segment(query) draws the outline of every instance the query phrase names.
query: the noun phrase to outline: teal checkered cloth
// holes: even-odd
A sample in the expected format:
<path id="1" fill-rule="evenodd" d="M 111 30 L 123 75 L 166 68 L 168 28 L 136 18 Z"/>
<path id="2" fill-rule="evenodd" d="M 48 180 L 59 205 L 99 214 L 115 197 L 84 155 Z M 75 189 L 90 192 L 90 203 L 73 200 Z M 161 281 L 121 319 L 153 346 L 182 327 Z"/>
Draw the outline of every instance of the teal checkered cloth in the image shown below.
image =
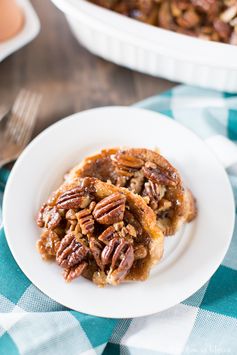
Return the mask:
<path id="1" fill-rule="evenodd" d="M 29 354 L 55 355 L 96 354 L 130 354 L 134 355 L 171 354 L 237 354 L 237 229 L 236 229 L 228 252 L 223 262 L 212 278 L 197 292 L 187 300 L 167 310 L 151 316 L 125 320 L 107 319 L 90 316 L 70 310 L 53 301 L 38 290 L 24 275 L 15 262 L 7 245 L 3 229 L 0 234 L 0 355 Z M 230 139 L 237 142 L 237 96 L 185 86 L 178 86 L 171 91 L 148 99 L 135 106 L 163 113 L 191 129 L 204 139 L 217 134 L 221 134 Z M 235 169 L 230 169 L 228 173 L 237 199 L 237 177 L 234 173 Z M 7 178 L 7 172 L 2 170 L 0 174 L 0 200 L 2 196 Z"/>

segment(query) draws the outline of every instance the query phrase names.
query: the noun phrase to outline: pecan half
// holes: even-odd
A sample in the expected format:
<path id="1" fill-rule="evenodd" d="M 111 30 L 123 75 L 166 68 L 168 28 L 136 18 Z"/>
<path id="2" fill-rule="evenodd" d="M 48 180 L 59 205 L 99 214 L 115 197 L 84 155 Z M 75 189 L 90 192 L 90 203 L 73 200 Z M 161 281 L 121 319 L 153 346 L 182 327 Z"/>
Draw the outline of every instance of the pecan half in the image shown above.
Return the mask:
<path id="1" fill-rule="evenodd" d="M 94 207 L 93 215 L 97 222 L 101 224 L 107 224 L 107 225 L 116 223 L 123 220 L 123 218 L 125 210 L 125 206 L 126 198 L 122 193 L 118 192 L 116 192 L 107 197 L 103 199 L 98 203 L 97 204 L 95 208 Z"/>
<path id="2" fill-rule="evenodd" d="M 141 168 L 144 164 L 143 160 L 142 160 L 131 155 L 129 155 L 125 152 L 124 151 L 120 151 L 112 157 L 113 163 L 115 166 L 117 174 L 129 177 L 133 176 L 134 172 Z"/>
<path id="3" fill-rule="evenodd" d="M 84 209 L 82 210 L 75 215 L 77 215 L 79 226 L 80 224 L 82 234 L 86 235 L 88 234 L 92 234 L 94 230 L 94 220 L 92 215 L 90 209 Z"/>
<path id="4" fill-rule="evenodd" d="M 144 184 L 144 187 L 143 196 L 148 196 L 149 198 L 149 206 L 155 211 L 158 209 L 159 201 L 163 199 L 164 195 L 165 195 L 166 189 L 164 186 L 165 185 L 159 185 L 155 183 L 150 180 Z"/>
<path id="5" fill-rule="evenodd" d="M 129 246 L 122 259 L 117 269 L 116 269 L 108 276 L 108 280 L 111 284 L 116 285 L 123 281 L 129 272 L 133 264 L 134 260 L 134 254 L 133 247 L 131 246 Z"/>
<path id="6" fill-rule="evenodd" d="M 88 265 L 88 263 L 84 261 L 82 263 L 73 267 L 69 269 L 65 269 L 64 274 L 64 279 L 68 282 L 69 282 L 76 278 L 80 277 L 87 267 Z"/>
<path id="7" fill-rule="evenodd" d="M 165 171 L 163 170 L 158 166 L 154 163 L 150 162 L 146 162 L 145 167 L 143 169 L 144 176 L 149 180 L 153 181 L 155 183 L 163 185 L 172 186 L 176 186 L 178 182 L 177 176 L 175 172 L 171 171 Z"/>
<path id="8" fill-rule="evenodd" d="M 114 269 L 115 267 L 120 265 L 121 261 L 122 260 L 123 260 L 127 250 L 133 249 L 132 245 L 129 243 L 124 239 L 113 238 L 109 243 L 103 250 L 101 255 L 101 259 L 104 266 L 105 265 L 111 264 L 111 268 Z"/>
<path id="9" fill-rule="evenodd" d="M 118 240 L 114 239 L 104 248 L 101 256 L 102 262 L 106 265 L 109 263 L 111 263 L 110 271 L 107 278 L 109 283 L 116 285 L 123 281 L 130 270 L 133 264 L 134 260 L 134 253 L 133 246 L 129 243 L 123 239 Z"/>
<path id="10" fill-rule="evenodd" d="M 120 239 L 118 246 L 115 248 L 112 259 L 111 266 L 114 269 L 116 265 L 120 264 L 120 261 L 125 259 L 124 258 L 125 254 L 123 253 L 127 252 L 125 251 L 131 248 L 133 251 L 133 247 L 124 239 Z"/>
<path id="11" fill-rule="evenodd" d="M 86 193 L 84 189 L 79 186 L 67 191 L 60 196 L 57 202 L 57 208 L 65 209 L 69 209 L 84 208 L 88 206 L 91 201 L 91 199 L 89 193 Z"/>
<path id="12" fill-rule="evenodd" d="M 123 222 L 118 222 L 120 223 L 115 223 L 114 225 L 107 228 L 98 238 L 101 241 L 105 244 L 108 245 L 111 240 L 114 239 L 122 238 L 132 243 L 133 242 L 133 238 L 136 238 L 137 234 L 136 230 L 133 225 L 129 224 L 126 226 L 125 227 Z"/>
<path id="13" fill-rule="evenodd" d="M 53 208 L 47 205 L 47 203 L 44 203 L 40 209 L 37 219 L 37 225 L 41 228 L 45 227 L 49 229 L 53 229 L 57 227 L 59 224 L 61 220 L 61 216 L 57 210 L 56 207 L 53 207 Z"/>
<path id="14" fill-rule="evenodd" d="M 196 12 L 193 8 L 189 8 L 180 16 L 176 19 L 178 25 L 182 28 L 186 29 L 190 29 L 195 27 L 198 25 L 199 25 L 201 18 Z"/>
<path id="15" fill-rule="evenodd" d="M 196 7 L 199 12 L 207 16 L 207 18 L 205 22 L 210 22 L 214 20 L 218 15 L 223 5 L 223 1 L 211 0 L 191 0 L 192 4 Z"/>
<path id="16" fill-rule="evenodd" d="M 228 42 L 229 39 L 231 35 L 232 31 L 231 26 L 223 21 L 219 19 L 215 19 L 217 20 L 214 20 L 213 25 L 214 28 L 220 37 L 224 42 Z"/>
<path id="17" fill-rule="evenodd" d="M 174 30 L 176 26 L 175 26 L 173 17 L 172 16 L 170 8 L 170 4 L 167 2 L 162 2 L 158 13 L 158 20 L 159 26 L 166 29 L 170 29 Z"/>
<path id="18" fill-rule="evenodd" d="M 102 234 L 101 233 L 99 237 L 98 238 L 99 240 L 103 242 L 103 243 L 108 245 L 110 241 L 114 238 L 118 237 L 118 234 L 114 226 L 110 226 L 104 230 Z"/>
<path id="19" fill-rule="evenodd" d="M 105 265 L 110 264 L 112 261 L 112 256 L 114 251 L 119 244 L 119 239 L 117 238 L 113 238 L 109 243 L 103 250 L 101 256 L 102 264 Z"/>
<path id="20" fill-rule="evenodd" d="M 84 261 L 88 254 L 89 250 L 89 248 L 84 245 L 80 243 L 75 239 L 74 234 L 67 234 L 62 240 L 59 248 L 56 255 L 56 260 L 58 264 L 64 268 L 68 269 L 75 266 L 75 265 L 79 265 L 82 261 Z"/>
<path id="21" fill-rule="evenodd" d="M 50 230 L 46 230 L 41 234 L 41 238 L 37 243 L 37 248 L 43 259 L 46 260 L 50 259 L 55 256 L 58 249 L 60 245 L 60 240 L 58 236 L 54 231 Z"/>

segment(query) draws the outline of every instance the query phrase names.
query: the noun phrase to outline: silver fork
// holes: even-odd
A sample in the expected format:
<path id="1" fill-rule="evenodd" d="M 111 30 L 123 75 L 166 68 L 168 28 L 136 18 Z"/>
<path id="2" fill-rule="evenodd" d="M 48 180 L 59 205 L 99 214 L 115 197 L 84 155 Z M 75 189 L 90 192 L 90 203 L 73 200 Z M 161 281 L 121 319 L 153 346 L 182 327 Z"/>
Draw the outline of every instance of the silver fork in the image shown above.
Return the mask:
<path id="1" fill-rule="evenodd" d="M 16 159 L 20 154 L 30 140 L 33 131 L 37 113 L 41 99 L 41 95 L 22 89 L 18 95 L 14 103 L 6 124 L 4 128 L 0 132 L 0 167 Z"/>

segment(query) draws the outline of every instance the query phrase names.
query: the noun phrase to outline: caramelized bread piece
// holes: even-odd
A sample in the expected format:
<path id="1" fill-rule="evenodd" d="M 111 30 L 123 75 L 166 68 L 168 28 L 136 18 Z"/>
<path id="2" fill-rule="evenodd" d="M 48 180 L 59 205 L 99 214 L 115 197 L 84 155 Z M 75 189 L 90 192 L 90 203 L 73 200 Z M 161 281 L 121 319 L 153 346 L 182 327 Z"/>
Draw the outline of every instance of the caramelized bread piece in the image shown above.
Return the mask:
<path id="1" fill-rule="evenodd" d="M 97 178 L 111 183 L 117 186 L 124 187 L 137 194 L 141 195 L 149 206 L 155 212 L 159 226 L 165 235 L 173 235 L 184 222 L 189 222 L 195 218 L 197 211 L 195 201 L 190 190 L 185 190 L 183 186 L 181 178 L 177 170 L 161 155 L 157 152 L 151 150 L 138 148 L 121 150 L 121 149 L 114 148 L 102 150 L 100 153 L 87 158 L 79 165 L 72 169 L 66 177 L 67 182 L 77 177 L 84 177 L 88 176 Z"/>
<path id="2" fill-rule="evenodd" d="M 49 199 L 40 209 L 37 221 L 38 226 L 44 230 L 38 243 L 38 249 L 44 259 L 54 259 L 64 270 L 64 278 L 69 281 L 81 275 L 91 280 L 100 286 L 108 284 L 116 285 L 126 280 L 145 280 L 148 276 L 151 267 L 159 261 L 163 254 L 164 237 L 156 222 L 156 217 L 152 209 L 147 205 L 142 197 L 126 189 L 103 182 L 99 179 L 86 177 L 87 178 L 76 178 L 61 185 L 59 189 L 52 194 Z"/>

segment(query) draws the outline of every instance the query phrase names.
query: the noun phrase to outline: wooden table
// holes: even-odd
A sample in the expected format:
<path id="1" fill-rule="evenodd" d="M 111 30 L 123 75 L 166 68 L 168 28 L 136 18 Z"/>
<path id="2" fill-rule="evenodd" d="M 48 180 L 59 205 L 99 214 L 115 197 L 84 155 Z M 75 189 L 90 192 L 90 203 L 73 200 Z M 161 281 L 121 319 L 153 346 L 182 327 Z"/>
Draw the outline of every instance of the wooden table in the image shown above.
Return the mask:
<path id="1" fill-rule="evenodd" d="M 20 88 L 28 88 L 42 93 L 43 100 L 35 129 L 34 135 L 38 134 L 41 130 L 58 120 L 72 113 L 94 107 L 108 105 L 128 105 L 152 95 L 166 90 L 173 86 L 171 82 L 134 72 L 103 60 L 93 55 L 79 45 L 70 30 L 63 14 L 48 0 L 33 0 L 32 2 L 40 18 L 41 24 L 41 32 L 35 40 L 0 63 L 0 103 L 6 103 L 11 104 Z"/>

